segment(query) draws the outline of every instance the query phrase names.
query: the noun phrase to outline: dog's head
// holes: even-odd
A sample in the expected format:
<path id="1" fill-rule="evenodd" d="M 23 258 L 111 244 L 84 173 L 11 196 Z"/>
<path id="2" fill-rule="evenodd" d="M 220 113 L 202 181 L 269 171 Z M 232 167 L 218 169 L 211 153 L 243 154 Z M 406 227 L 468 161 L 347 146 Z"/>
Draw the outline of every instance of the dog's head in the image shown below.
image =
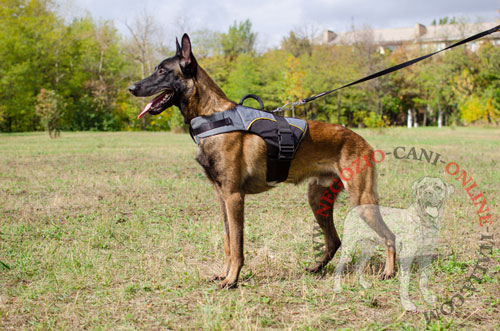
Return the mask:
<path id="1" fill-rule="evenodd" d="M 415 201 L 422 216 L 433 219 L 442 216 L 445 202 L 454 191 L 454 186 L 444 183 L 440 178 L 430 177 L 425 177 L 420 180 L 415 182 L 413 185 L 413 189 L 415 197 Z"/>
<path id="2" fill-rule="evenodd" d="M 180 99 L 192 86 L 192 80 L 196 75 L 198 65 L 196 60 L 192 53 L 191 44 L 188 34 L 184 34 L 181 41 L 182 47 L 176 39 L 176 54 L 173 56 L 164 60 L 158 65 L 150 76 L 139 81 L 129 87 L 129 91 L 135 96 L 140 97 L 145 97 L 158 94 L 152 101 L 148 103 L 137 118 L 143 117 L 147 112 L 155 116 L 173 105 L 179 106 Z"/>

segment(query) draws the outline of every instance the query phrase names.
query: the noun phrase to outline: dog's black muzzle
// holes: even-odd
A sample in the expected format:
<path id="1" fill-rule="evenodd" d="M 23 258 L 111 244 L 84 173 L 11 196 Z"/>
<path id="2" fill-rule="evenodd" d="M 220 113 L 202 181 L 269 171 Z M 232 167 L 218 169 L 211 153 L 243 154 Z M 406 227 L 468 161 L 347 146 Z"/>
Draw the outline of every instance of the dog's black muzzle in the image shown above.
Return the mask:
<path id="1" fill-rule="evenodd" d="M 128 89 L 130 93 L 137 97 L 145 97 L 152 96 L 165 90 L 169 89 L 163 81 L 152 75 L 143 79 L 132 84 Z"/>
<path id="2" fill-rule="evenodd" d="M 137 85 L 133 84 L 134 85 L 129 86 L 128 91 L 129 89 L 129 92 L 135 96 L 137 96 L 136 93 L 138 92 L 138 88 Z"/>

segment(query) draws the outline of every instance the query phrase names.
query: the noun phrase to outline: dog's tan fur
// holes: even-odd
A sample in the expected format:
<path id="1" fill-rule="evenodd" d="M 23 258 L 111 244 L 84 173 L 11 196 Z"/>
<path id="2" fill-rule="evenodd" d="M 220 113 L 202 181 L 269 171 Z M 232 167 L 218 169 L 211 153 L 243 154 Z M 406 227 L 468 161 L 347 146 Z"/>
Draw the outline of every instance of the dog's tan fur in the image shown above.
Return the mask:
<path id="1" fill-rule="evenodd" d="M 266 145 L 263 139 L 258 136 L 244 132 L 230 132 L 201 139 L 196 158 L 212 183 L 220 204 L 220 208 L 224 224 L 224 241 L 225 261 L 222 271 L 216 278 L 221 279 L 221 287 L 234 287 L 237 283 L 239 274 L 244 262 L 243 247 L 244 203 L 245 195 L 263 192 L 273 188 L 266 180 Z M 287 182 L 298 183 L 309 178 L 308 199 L 313 213 L 317 210 L 321 197 L 332 179 L 339 178 L 341 169 L 352 166 L 353 162 L 362 156 L 371 155 L 373 149 L 361 136 L 342 126 L 314 121 L 308 121 L 309 128 L 291 164 Z M 184 34 L 179 60 L 169 62 L 169 66 L 183 79 L 185 88 L 183 95 L 179 96 L 179 106 L 186 122 L 200 115 L 208 115 L 230 109 L 235 106 L 202 68 L 198 66 L 192 54 L 189 38 Z M 352 206 L 365 205 L 378 205 L 375 163 L 343 184 L 348 192 Z M 395 237 L 385 224 L 377 208 L 363 211 L 360 216 L 386 241 L 387 259 L 384 274 L 385 278 L 393 276 L 395 255 L 394 247 Z M 334 225 L 331 208 L 327 217 L 315 214 L 316 219 L 323 231 L 326 243 L 324 255 L 318 264 L 307 270 L 318 272 L 331 260 L 341 243 Z M 188 65 L 197 67 L 190 69 L 194 77 L 184 77 L 182 67 Z"/>

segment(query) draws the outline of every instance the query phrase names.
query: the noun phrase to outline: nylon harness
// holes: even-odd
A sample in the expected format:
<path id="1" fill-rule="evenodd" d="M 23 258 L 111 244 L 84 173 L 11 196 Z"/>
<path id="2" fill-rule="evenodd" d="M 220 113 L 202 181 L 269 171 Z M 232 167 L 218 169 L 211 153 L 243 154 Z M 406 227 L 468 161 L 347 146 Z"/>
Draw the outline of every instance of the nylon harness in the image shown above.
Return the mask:
<path id="1" fill-rule="evenodd" d="M 191 120 L 190 125 L 190 133 L 195 143 L 200 144 L 201 139 L 215 135 L 237 131 L 243 131 L 258 135 L 265 141 L 267 148 L 267 170 L 266 181 L 269 183 L 285 181 L 288 177 L 289 169 L 295 154 L 308 128 L 308 124 L 305 120 L 294 118 L 278 116 L 263 110 L 263 104 L 261 99 L 254 95 L 246 95 L 235 108 L 208 116 L 199 116 Z M 261 104 L 261 110 L 243 106 L 242 102 L 249 97 L 256 99 Z"/>

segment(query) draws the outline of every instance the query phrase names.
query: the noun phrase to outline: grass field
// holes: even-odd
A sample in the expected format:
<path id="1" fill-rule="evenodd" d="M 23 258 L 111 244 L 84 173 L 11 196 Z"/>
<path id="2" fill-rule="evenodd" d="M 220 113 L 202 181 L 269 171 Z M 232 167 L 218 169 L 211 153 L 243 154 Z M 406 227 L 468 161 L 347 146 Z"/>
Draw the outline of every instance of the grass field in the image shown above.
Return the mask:
<path id="1" fill-rule="evenodd" d="M 488 267 L 486 274 L 473 283 L 478 292 L 465 291 L 464 303 L 450 314 L 427 323 L 423 313 L 405 313 L 399 302 L 398 277 L 387 281 L 377 280 L 384 256 L 374 257 L 366 279 L 373 282 L 372 289 L 362 289 L 352 271 L 344 276 L 344 292 L 337 296 L 333 291 L 333 272 L 338 256 L 330 263 L 324 276 L 311 275 L 303 269 L 315 260 L 312 246 L 313 218 L 305 197 L 306 185 L 281 185 L 270 192 L 246 197 L 245 262 L 237 290 L 220 290 L 209 279 L 222 268 L 223 256 L 222 226 L 212 188 L 194 159 L 196 148 L 188 135 L 165 133 L 62 133 L 60 139 L 50 140 L 45 133 L 0 135 L 0 330 L 39 329 L 145 330 L 164 329 L 212 329 L 217 330 L 290 329 L 305 330 L 328 329 L 466 329 L 500 330 L 500 245 L 499 237 L 500 129 L 464 128 L 428 128 L 408 129 L 396 128 L 383 131 L 357 130 L 375 147 L 389 153 L 397 146 L 416 147 L 440 153 L 443 160 L 455 162 L 472 176 L 485 196 L 492 215 L 493 252 L 482 266 Z M 437 258 L 432 262 L 431 288 L 442 304 L 461 288 L 477 261 L 481 235 L 486 229 L 479 226 L 476 209 L 460 183 L 444 172 L 444 165 L 412 160 L 398 160 L 389 154 L 379 166 L 379 193 L 382 205 L 405 208 L 412 202 L 412 182 L 426 175 L 438 176 L 455 187 L 455 192 L 446 206 Z M 342 222 L 350 207 L 343 193 L 334 214 L 337 229 L 342 233 Z M 416 277 L 412 276 L 410 296 L 422 312 L 428 309 L 419 292 Z"/>

